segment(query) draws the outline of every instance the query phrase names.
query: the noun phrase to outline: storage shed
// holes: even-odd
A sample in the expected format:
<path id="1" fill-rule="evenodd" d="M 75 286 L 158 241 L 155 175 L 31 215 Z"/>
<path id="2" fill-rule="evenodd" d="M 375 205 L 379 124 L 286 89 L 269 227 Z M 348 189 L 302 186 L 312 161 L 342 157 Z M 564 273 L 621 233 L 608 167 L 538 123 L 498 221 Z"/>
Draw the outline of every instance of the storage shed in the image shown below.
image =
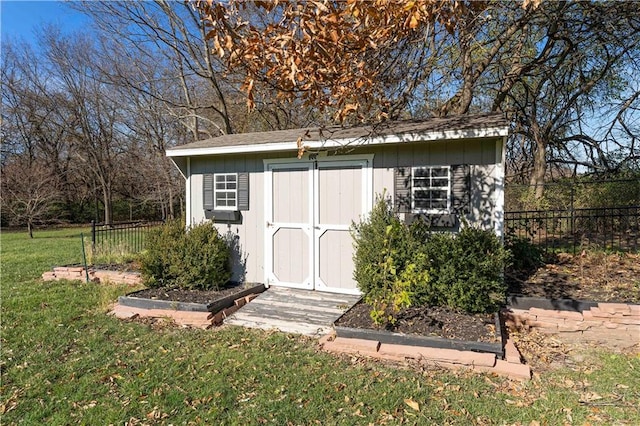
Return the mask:
<path id="1" fill-rule="evenodd" d="M 341 293 L 359 294 L 353 276 L 353 245 L 349 226 L 368 214 L 376 197 L 384 196 L 396 207 L 402 219 L 409 222 L 422 215 L 434 228 L 455 231 L 466 223 L 503 234 L 504 147 L 509 127 L 502 114 L 479 114 L 414 121 L 390 121 L 372 126 L 313 128 L 226 135 L 169 149 L 167 153 L 186 179 L 186 206 L 187 226 L 212 219 L 222 234 L 226 235 L 235 245 L 234 279 L 273 285 Z M 304 155 L 298 158 L 302 146 Z"/>

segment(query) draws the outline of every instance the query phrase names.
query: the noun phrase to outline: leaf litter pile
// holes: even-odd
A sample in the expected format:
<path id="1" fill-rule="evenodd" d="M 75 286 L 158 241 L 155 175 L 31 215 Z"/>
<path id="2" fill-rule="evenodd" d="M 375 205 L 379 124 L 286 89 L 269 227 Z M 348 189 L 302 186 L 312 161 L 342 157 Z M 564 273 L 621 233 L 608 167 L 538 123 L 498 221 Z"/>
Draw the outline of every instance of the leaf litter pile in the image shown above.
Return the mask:
<path id="1" fill-rule="evenodd" d="M 608 302 L 612 301 L 623 302 L 640 303 L 640 254 L 625 253 L 583 252 L 576 255 L 561 253 L 555 256 L 553 260 L 533 271 L 520 271 L 506 270 L 506 277 L 510 292 L 526 296 L 559 299 L 567 298 L 586 301 Z"/>

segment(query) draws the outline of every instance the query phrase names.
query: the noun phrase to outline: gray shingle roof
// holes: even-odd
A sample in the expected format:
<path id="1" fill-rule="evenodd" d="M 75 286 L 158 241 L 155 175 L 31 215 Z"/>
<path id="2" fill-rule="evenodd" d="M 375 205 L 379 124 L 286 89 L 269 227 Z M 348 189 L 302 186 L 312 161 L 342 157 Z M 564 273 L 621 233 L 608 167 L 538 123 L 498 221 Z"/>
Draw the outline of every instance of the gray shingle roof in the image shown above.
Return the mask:
<path id="1" fill-rule="evenodd" d="M 468 131 L 508 127 L 508 122 L 501 113 L 485 113 L 470 115 L 453 116 L 442 118 L 433 118 L 422 120 L 388 121 L 379 124 L 347 128 L 336 126 L 321 128 L 309 128 L 225 135 L 178 146 L 169 150 L 174 152 L 185 149 L 196 149 L 253 145 L 294 142 L 301 136 L 304 143 L 327 140 L 361 139 L 365 140 L 370 137 L 394 135 L 415 135 L 430 133 L 460 131 Z"/>

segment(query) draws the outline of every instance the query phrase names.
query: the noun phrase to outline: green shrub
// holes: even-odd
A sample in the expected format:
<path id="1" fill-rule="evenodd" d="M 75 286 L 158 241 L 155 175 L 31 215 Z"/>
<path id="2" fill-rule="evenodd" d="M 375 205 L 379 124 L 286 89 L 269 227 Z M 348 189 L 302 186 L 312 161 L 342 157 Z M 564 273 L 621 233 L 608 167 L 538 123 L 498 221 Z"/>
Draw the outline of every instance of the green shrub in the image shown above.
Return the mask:
<path id="1" fill-rule="evenodd" d="M 143 279 L 146 285 L 150 287 L 165 287 L 172 286 L 176 277 L 171 275 L 170 268 L 175 256 L 176 246 L 182 243 L 185 236 L 185 225 L 180 219 L 174 219 L 166 222 L 163 226 L 150 230 L 147 237 L 146 249 L 141 258 L 141 271 Z"/>
<path id="2" fill-rule="evenodd" d="M 395 324 L 395 314 L 403 308 L 411 306 L 412 294 L 411 290 L 416 278 L 415 265 L 411 264 L 401 269 L 397 267 L 395 256 L 397 252 L 393 246 L 399 241 L 398 237 L 403 234 L 403 225 L 396 220 L 385 228 L 385 237 L 380 255 L 381 261 L 378 265 L 379 271 L 377 286 L 371 288 L 365 297 L 365 302 L 372 306 L 371 317 L 376 324 L 381 325 L 388 323 Z"/>
<path id="3" fill-rule="evenodd" d="M 506 285 L 503 278 L 504 267 L 509 263 L 509 253 L 503 246 L 501 242 L 493 232 L 465 226 L 458 234 L 433 234 L 423 246 L 425 263 L 418 267 L 429 268 L 433 282 L 427 283 L 426 289 L 416 289 L 416 303 L 446 306 L 471 313 L 494 312 L 504 303 L 506 292 Z"/>
<path id="4" fill-rule="evenodd" d="M 445 306 L 472 313 L 483 312 L 495 312 L 505 299 L 506 287 L 503 277 L 504 268 L 509 261 L 509 254 L 498 237 L 492 232 L 465 226 L 458 234 L 446 233 L 432 233 L 424 222 L 419 220 L 408 226 L 402 223 L 384 200 L 379 199 L 369 217 L 358 224 L 352 225 L 355 248 L 354 259 L 355 268 L 354 277 L 367 303 L 372 306 L 371 318 L 378 324 L 395 322 L 394 315 L 400 309 L 411 306 Z"/>
<path id="5" fill-rule="evenodd" d="M 406 226 L 399 220 L 385 200 L 381 197 L 376 202 L 368 218 L 357 224 L 352 224 L 352 235 L 355 247 L 354 258 L 354 278 L 361 292 L 365 295 L 382 288 L 389 287 L 391 282 L 395 279 L 396 271 L 402 271 L 409 260 L 411 251 L 409 246 L 412 242 Z"/>
<path id="6" fill-rule="evenodd" d="M 229 248 L 212 223 L 208 222 L 193 226 L 186 230 L 181 220 L 175 220 L 169 222 L 157 230 L 151 231 L 147 244 L 147 250 L 142 259 L 142 272 L 146 285 L 153 287 L 176 287 L 186 289 L 209 290 L 217 290 L 226 286 L 231 276 L 229 260 Z"/>
<path id="7" fill-rule="evenodd" d="M 382 197 L 376 203 L 368 219 L 358 224 L 353 225 L 353 235 L 356 249 L 354 255 L 355 270 L 354 277 L 364 295 L 365 302 L 372 306 L 371 317 L 374 322 L 379 325 L 395 322 L 395 315 L 400 309 L 411 306 L 412 294 L 412 287 L 416 279 L 415 267 L 408 264 L 411 252 L 409 245 L 413 242 L 408 229 L 397 217 Z"/>
<path id="8" fill-rule="evenodd" d="M 528 271 L 535 270 L 544 263 L 544 255 L 542 250 L 531 242 L 528 238 L 512 235 L 508 235 L 505 241 L 505 246 L 509 251 L 511 255 L 512 265 L 513 269 L 520 271 Z"/>

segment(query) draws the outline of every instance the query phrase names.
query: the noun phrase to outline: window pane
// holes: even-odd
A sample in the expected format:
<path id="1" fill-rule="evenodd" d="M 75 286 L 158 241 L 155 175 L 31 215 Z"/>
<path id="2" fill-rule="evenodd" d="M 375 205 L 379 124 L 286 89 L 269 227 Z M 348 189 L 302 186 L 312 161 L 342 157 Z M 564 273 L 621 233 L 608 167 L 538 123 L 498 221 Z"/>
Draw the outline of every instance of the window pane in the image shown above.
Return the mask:
<path id="1" fill-rule="evenodd" d="M 416 209 L 428 209 L 430 208 L 428 200 L 422 199 L 415 199 L 414 205 Z"/>
<path id="2" fill-rule="evenodd" d="M 445 200 L 433 200 L 431 204 L 431 208 L 436 209 L 440 209 L 442 210 L 447 208 L 447 201 Z"/>
<path id="3" fill-rule="evenodd" d="M 447 196 L 447 191 L 441 190 L 431 190 L 430 193 L 430 198 L 435 199 L 442 199 L 446 200 Z"/>
<path id="4" fill-rule="evenodd" d="M 420 168 L 418 169 L 414 169 L 414 177 L 428 177 L 429 175 L 429 169 L 424 168 Z"/>
<path id="5" fill-rule="evenodd" d="M 432 181 L 432 185 L 430 186 L 437 187 L 446 187 L 450 184 L 449 183 L 448 179 L 438 178 L 434 178 Z"/>
<path id="6" fill-rule="evenodd" d="M 434 177 L 448 177 L 448 170 L 445 168 L 433 168 L 435 169 L 430 169 L 432 170 L 432 174 L 430 174 Z"/>
<path id="7" fill-rule="evenodd" d="M 422 179 L 414 179 L 414 187 L 419 188 L 427 188 L 430 186 L 429 181 L 430 180 Z"/>

